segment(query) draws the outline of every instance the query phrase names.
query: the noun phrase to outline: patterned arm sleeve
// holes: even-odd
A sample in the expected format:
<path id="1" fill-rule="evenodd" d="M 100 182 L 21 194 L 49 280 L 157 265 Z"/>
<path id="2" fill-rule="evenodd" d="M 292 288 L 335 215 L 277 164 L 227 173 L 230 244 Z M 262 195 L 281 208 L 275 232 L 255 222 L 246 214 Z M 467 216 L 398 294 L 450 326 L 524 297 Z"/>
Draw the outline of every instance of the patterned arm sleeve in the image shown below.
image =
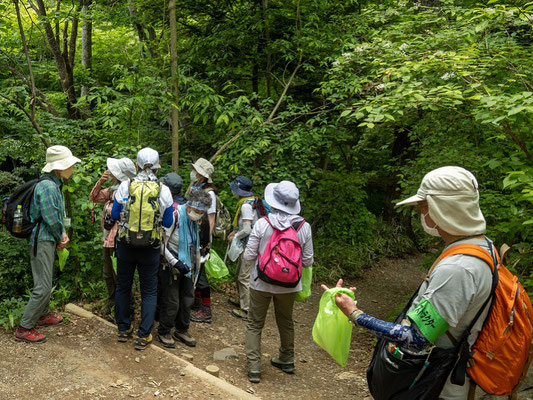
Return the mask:
<path id="1" fill-rule="evenodd" d="M 381 320 L 362 312 L 356 319 L 357 325 L 364 327 L 373 333 L 378 337 L 390 341 L 398 343 L 402 347 L 414 351 L 422 351 L 430 342 L 424 337 L 415 324 L 408 326 L 401 325 Z"/>
<path id="2" fill-rule="evenodd" d="M 94 203 L 104 203 L 110 200 L 111 195 L 111 191 L 108 189 L 101 189 L 102 184 L 100 180 L 99 179 L 93 188 L 90 194 L 90 201 Z"/>

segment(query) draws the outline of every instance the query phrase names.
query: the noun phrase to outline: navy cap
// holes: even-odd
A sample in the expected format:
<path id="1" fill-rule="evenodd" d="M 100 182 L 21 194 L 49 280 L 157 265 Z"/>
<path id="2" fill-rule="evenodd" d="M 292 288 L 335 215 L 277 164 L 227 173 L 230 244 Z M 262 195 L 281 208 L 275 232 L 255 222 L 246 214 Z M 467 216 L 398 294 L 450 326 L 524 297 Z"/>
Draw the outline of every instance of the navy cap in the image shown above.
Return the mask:
<path id="1" fill-rule="evenodd" d="M 239 176 L 229 183 L 231 189 L 234 194 L 245 197 L 253 196 L 253 192 L 251 192 L 252 186 L 253 186 L 252 182 L 248 177 L 244 176 Z"/>

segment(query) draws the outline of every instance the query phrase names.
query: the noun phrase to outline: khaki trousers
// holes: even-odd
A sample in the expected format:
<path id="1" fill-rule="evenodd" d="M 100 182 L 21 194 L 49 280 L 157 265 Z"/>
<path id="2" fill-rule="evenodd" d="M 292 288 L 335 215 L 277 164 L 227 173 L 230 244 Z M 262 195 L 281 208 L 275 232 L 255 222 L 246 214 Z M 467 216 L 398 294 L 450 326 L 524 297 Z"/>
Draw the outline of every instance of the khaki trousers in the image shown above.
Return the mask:
<path id="1" fill-rule="evenodd" d="M 294 325 L 292 317 L 295 293 L 279 294 L 258 291 L 250 288 L 250 306 L 248 314 L 248 318 L 246 334 L 246 350 L 248 371 L 261 371 L 261 335 L 270 303 L 273 298 L 275 317 L 280 337 L 279 358 L 282 363 L 294 363 Z"/>
<path id="2" fill-rule="evenodd" d="M 244 260 L 242 253 L 238 261 L 236 272 L 236 280 L 239 297 L 240 308 L 247 312 L 249 311 L 250 295 L 250 291 L 249 286 L 251 270 L 254 264 L 254 260 Z"/>

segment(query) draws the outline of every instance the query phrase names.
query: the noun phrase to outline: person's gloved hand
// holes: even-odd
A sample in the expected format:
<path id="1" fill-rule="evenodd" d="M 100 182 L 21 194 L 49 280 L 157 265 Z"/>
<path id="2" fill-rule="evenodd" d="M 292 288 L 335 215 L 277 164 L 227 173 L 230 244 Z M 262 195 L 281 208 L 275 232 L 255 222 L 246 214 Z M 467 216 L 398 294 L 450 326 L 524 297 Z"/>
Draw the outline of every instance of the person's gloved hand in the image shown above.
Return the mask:
<path id="1" fill-rule="evenodd" d="M 186 264 L 179 260 L 177 260 L 177 262 L 172 266 L 175 267 L 179 271 L 181 275 L 185 276 L 191 272 L 191 268 Z"/>

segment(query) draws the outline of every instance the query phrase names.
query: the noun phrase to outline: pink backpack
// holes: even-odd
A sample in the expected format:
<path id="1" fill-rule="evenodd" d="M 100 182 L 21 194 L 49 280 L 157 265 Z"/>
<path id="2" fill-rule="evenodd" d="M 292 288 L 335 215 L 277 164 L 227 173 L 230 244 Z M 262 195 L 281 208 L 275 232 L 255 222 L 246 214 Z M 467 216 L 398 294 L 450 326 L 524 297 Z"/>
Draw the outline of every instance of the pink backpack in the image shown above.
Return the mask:
<path id="1" fill-rule="evenodd" d="M 264 217 L 273 229 L 273 232 L 267 244 L 263 253 L 259 255 L 258 272 L 258 277 L 265 282 L 279 286 L 291 288 L 296 287 L 301 279 L 302 271 L 302 264 L 301 255 L 302 249 L 297 236 L 297 233 L 306 220 L 303 220 L 284 230 L 279 230 L 273 227 L 268 217 Z"/>

